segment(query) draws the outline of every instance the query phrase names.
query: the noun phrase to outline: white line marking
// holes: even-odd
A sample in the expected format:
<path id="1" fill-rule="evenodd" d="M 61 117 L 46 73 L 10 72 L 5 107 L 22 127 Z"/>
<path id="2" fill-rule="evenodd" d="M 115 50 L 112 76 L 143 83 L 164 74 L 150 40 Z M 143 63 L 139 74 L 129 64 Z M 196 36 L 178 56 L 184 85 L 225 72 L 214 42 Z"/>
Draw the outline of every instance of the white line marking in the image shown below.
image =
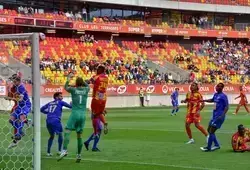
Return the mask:
<path id="1" fill-rule="evenodd" d="M 146 131 L 153 131 L 168 132 L 184 132 L 186 133 L 184 129 L 182 130 L 180 130 L 176 129 L 178 130 L 173 129 L 167 130 L 169 129 L 141 129 L 137 128 L 139 129 L 135 128 L 114 128 L 110 127 L 109 129 L 110 131 L 115 130 L 129 130 L 133 131 L 131 130 Z M 232 131 L 234 130 L 229 131 L 231 130 L 224 130 L 216 132 L 216 134 L 232 134 L 236 132 L 238 130 Z M 88 126 L 90 127 L 85 127 L 85 129 L 92 129 L 92 127 Z M 46 128 L 45 126 L 41 126 L 42 128 Z M 199 131 L 194 131 L 195 134 L 195 132 L 200 133 Z M 250 125 L 246 125 L 246 126 L 250 126 Z"/>
<path id="2" fill-rule="evenodd" d="M 141 165 L 147 165 L 156 166 L 165 167 L 182 168 L 187 169 L 206 170 L 224 170 L 222 169 L 209 168 L 201 167 L 190 166 L 180 165 L 168 164 L 152 163 L 141 162 L 129 161 L 118 161 L 112 160 L 96 159 L 81 159 L 85 161 L 95 162 L 116 163 L 130 164 Z M 63 159 L 71 160 L 75 160 L 75 158 L 66 157 L 66 158 Z M 56 158 L 48 157 L 44 157 L 42 158 L 49 159 L 54 159 Z"/>

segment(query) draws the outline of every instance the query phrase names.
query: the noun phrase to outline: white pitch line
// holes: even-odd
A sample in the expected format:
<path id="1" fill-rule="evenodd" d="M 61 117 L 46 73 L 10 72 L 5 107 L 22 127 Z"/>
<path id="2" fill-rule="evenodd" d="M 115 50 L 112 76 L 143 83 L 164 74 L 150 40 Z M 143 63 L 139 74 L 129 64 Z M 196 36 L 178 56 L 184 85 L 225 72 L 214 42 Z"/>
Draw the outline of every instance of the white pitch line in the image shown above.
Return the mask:
<path id="1" fill-rule="evenodd" d="M 190 166 L 180 165 L 168 164 L 152 163 L 141 162 L 129 161 L 118 161 L 112 160 L 96 159 L 83 159 L 81 160 L 93 162 L 97 162 L 114 163 L 121 163 L 126 164 L 143 165 L 148 165 L 155 166 L 166 167 L 181 168 L 188 169 L 205 170 L 224 170 L 222 169 L 208 168 L 200 167 Z M 71 160 L 75 160 L 75 158 L 73 158 L 67 157 L 63 159 Z M 46 159 L 54 159 L 56 158 L 48 157 L 43 157 Z"/>
<path id="2" fill-rule="evenodd" d="M 110 131 L 115 130 L 129 130 L 133 131 L 131 130 L 146 131 L 153 131 L 168 132 L 185 132 L 185 129 L 181 130 L 176 129 L 178 130 L 170 129 L 172 130 L 162 129 L 144 129 L 128 128 L 111 128 L 109 129 Z M 216 132 L 216 134 L 231 134 L 235 133 L 235 131 L 238 131 L 236 130 L 234 131 L 220 131 Z M 92 127 L 85 127 L 85 129 L 92 129 Z M 46 128 L 45 126 L 41 126 L 42 128 Z M 246 125 L 246 126 L 250 126 L 250 125 Z"/>

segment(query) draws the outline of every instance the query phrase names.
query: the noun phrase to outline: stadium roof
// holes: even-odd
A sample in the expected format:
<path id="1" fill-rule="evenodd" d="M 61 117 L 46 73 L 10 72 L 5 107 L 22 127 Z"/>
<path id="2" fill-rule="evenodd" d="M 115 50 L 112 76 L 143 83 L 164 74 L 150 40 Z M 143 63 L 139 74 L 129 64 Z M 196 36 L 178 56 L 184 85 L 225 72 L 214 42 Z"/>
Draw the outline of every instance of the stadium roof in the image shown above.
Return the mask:
<path id="1" fill-rule="evenodd" d="M 78 1 L 91 2 L 106 3 L 110 4 L 125 5 L 136 6 L 147 7 L 160 8 L 169 9 L 188 10 L 197 11 L 216 12 L 232 13 L 245 14 L 250 14 L 250 6 L 237 6 L 225 5 L 209 4 L 193 3 L 181 2 L 165 0 L 80 0 Z"/>

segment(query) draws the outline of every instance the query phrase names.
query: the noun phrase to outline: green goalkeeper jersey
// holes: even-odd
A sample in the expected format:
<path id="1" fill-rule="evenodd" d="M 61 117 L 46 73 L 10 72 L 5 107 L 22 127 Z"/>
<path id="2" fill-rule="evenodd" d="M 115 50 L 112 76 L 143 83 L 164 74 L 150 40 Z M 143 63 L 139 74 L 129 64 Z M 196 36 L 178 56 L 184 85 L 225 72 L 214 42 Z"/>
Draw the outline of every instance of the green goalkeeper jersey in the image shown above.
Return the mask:
<path id="1" fill-rule="evenodd" d="M 83 87 L 73 87 L 69 86 L 69 82 L 67 79 L 65 86 L 65 90 L 71 94 L 72 100 L 72 113 L 74 113 L 74 111 L 78 112 L 85 113 L 86 109 L 88 94 L 90 90 L 90 88 L 88 84 L 86 83 L 85 85 L 87 86 Z"/>

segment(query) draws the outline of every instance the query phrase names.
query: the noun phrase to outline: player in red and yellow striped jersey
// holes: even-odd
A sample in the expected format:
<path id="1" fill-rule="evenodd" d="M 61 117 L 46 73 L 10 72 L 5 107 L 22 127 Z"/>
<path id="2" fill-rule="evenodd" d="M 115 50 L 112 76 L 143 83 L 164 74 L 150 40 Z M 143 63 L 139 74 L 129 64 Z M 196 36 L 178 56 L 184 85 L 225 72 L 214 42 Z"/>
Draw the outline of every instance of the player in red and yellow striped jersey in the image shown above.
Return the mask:
<path id="1" fill-rule="evenodd" d="M 240 101 L 236 109 L 235 113 L 232 114 L 237 115 L 239 110 L 241 106 L 244 106 L 248 114 L 250 114 L 249 108 L 247 106 L 247 102 L 248 104 L 247 98 L 243 90 L 243 87 L 241 86 L 239 87 L 240 93 L 240 95 L 239 96 L 235 98 L 235 100 L 239 98 L 240 98 Z"/>
<path id="2" fill-rule="evenodd" d="M 105 67 L 101 65 L 97 67 L 97 75 L 92 78 L 91 80 L 94 84 L 93 91 L 91 106 L 91 110 L 92 114 L 91 116 L 92 120 L 92 124 L 94 132 L 84 144 L 86 149 L 89 150 L 89 144 L 93 139 L 94 141 L 92 151 L 96 152 L 100 151 L 97 146 L 98 143 L 100 138 L 102 129 L 102 126 L 101 121 L 104 125 L 104 133 L 107 134 L 108 132 L 107 123 L 104 116 L 107 113 L 105 109 L 106 105 L 107 97 L 108 80 L 108 76 L 105 73 Z"/>
<path id="3" fill-rule="evenodd" d="M 248 143 L 250 142 L 249 129 L 245 128 L 242 124 L 238 126 L 238 130 L 237 132 L 233 134 L 231 141 L 233 150 L 236 152 L 241 152 L 250 151 L 250 147 Z"/>
<path id="4" fill-rule="evenodd" d="M 105 113 L 105 109 L 106 105 L 107 97 L 108 80 L 108 76 L 105 73 L 105 67 L 101 65 L 97 67 L 97 74 L 93 79 L 94 84 L 92 97 L 91 108 L 92 113 L 94 117 L 100 119 L 101 121 L 104 125 L 104 133 L 107 133 L 107 124 L 103 113 Z M 97 133 L 96 131 L 95 133 Z"/>
<path id="5" fill-rule="evenodd" d="M 200 112 L 204 107 L 204 102 L 202 102 L 203 99 L 201 94 L 199 92 L 198 84 L 196 83 L 192 83 L 190 88 L 191 92 L 187 93 L 186 98 L 187 99 L 180 101 L 183 103 L 187 103 L 187 107 L 186 124 L 185 124 L 187 135 L 188 133 L 189 140 L 186 144 L 190 144 L 194 143 L 194 139 L 193 139 L 191 130 L 190 126 L 193 122 L 194 123 L 196 128 L 199 129 L 207 138 L 208 134 L 207 132 L 201 124 L 200 126 L 201 117 Z"/>

